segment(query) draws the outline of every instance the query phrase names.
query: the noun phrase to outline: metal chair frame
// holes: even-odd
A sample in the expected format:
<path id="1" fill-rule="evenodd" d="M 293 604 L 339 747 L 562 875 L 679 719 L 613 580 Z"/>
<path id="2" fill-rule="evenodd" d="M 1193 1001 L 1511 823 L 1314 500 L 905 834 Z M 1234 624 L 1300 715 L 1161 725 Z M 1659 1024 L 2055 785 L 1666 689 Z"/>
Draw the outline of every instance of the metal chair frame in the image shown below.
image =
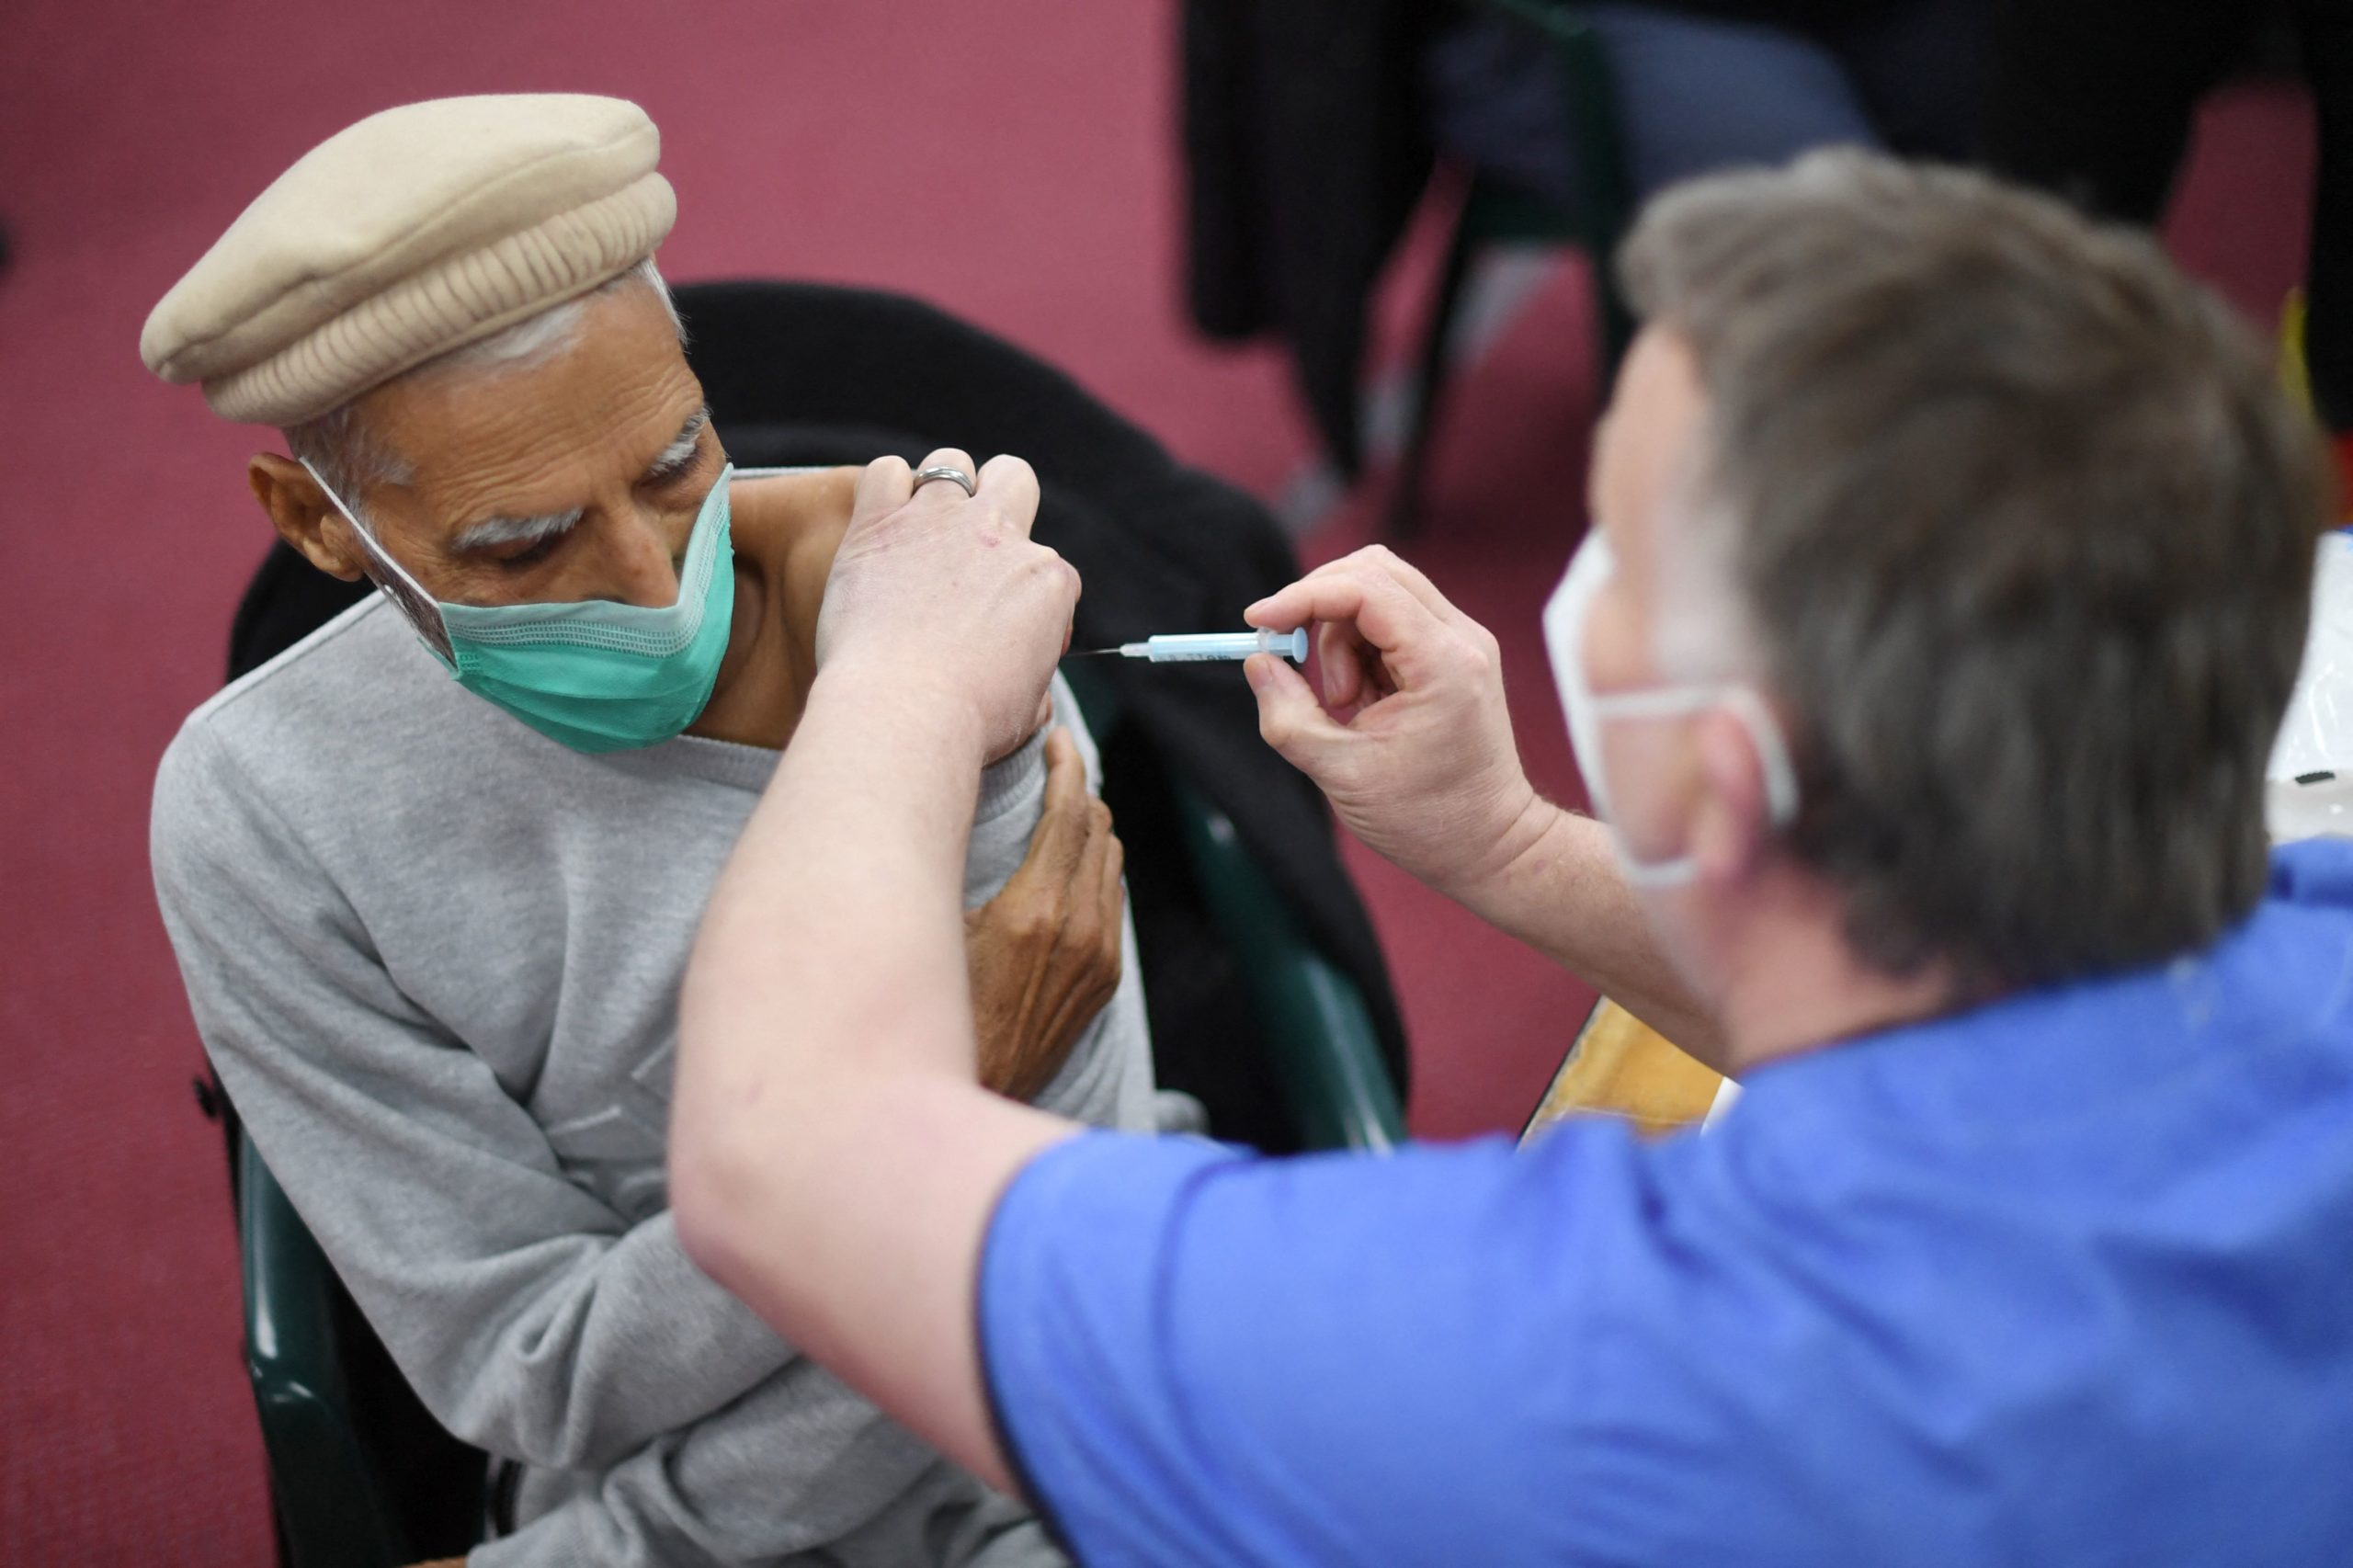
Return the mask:
<path id="1" fill-rule="evenodd" d="M 1567 209 L 1473 168 L 1429 308 L 1414 376 L 1401 456 L 1384 521 L 1388 537 L 1403 540 L 1417 532 L 1461 293 L 1478 253 L 1491 245 L 1536 242 L 1582 247 L 1591 258 L 1599 347 L 1597 368 L 1605 390 L 1632 335 L 1633 324 L 1611 274 L 1611 256 L 1631 217 L 1632 198 L 1614 83 L 1604 44 L 1576 6 L 1552 0 L 1478 0 L 1484 9 L 1525 22 L 1541 35 L 1556 62 L 1570 118 L 1571 151 L 1582 200 Z"/>

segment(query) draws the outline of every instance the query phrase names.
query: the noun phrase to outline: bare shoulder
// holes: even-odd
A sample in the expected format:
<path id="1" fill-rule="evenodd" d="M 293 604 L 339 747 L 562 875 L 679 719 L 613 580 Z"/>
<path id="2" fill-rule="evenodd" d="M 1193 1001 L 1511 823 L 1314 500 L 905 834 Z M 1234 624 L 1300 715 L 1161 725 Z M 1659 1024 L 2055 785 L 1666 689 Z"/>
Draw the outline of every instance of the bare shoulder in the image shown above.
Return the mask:
<path id="1" fill-rule="evenodd" d="M 789 613 L 797 627 L 813 629 L 833 560 L 851 517 L 860 467 L 844 467 L 759 476 L 737 482 L 730 497 L 738 550 L 747 548 L 782 568 Z"/>
<path id="2" fill-rule="evenodd" d="M 730 495 L 731 511 L 758 526 L 783 528 L 794 531 L 828 522 L 845 527 L 850 515 L 860 469 L 855 465 L 738 477 Z"/>

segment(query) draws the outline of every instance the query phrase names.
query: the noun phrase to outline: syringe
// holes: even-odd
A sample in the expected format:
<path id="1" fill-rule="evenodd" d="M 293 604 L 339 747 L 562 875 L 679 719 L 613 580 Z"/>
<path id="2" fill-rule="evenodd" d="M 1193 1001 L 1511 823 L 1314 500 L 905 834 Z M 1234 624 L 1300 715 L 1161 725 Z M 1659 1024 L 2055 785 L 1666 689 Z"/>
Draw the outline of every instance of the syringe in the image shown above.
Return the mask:
<path id="1" fill-rule="evenodd" d="M 1239 661 L 1260 653 L 1272 653 L 1302 665 L 1308 653 L 1307 636 L 1304 628 L 1288 631 L 1252 630 L 1230 633 L 1177 634 L 1159 635 L 1111 648 L 1090 650 L 1071 656 L 1112 655 L 1145 659 L 1154 663 L 1174 662 Z"/>

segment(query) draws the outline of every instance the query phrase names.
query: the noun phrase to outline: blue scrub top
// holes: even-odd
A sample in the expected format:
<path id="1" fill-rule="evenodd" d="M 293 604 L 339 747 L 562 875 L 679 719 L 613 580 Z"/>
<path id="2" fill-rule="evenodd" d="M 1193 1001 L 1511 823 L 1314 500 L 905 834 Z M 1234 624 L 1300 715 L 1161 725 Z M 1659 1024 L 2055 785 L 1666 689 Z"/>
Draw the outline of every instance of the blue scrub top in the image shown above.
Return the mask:
<path id="1" fill-rule="evenodd" d="M 2353 844 L 2283 850 L 2266 905 L 2211 952 L 2160 968 L 2022 996 L 1771 1065 L 1714 1132 L 1645 1145 L 1608 1120 L 1573 1121 L 1525 1152 L 1499 1139 L 1371 1157 L 1262 1158 L 1200 1142 L 1088 1134 L 1042 1153 L 1006 1191 L 985 1246 L 978 1303 L 983 1358 L 1002 1435 L 1031 1495 L 1086 1563 L 2098 1564 L 2353 1563 Z"/>

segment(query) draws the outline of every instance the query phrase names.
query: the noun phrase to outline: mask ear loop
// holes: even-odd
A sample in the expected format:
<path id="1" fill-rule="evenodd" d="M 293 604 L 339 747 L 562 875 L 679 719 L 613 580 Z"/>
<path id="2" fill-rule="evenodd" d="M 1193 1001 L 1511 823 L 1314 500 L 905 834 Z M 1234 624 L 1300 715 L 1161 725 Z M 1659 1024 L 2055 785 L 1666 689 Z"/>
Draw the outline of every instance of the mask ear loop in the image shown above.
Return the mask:
<path id="1" fill-rule="evenodd" d="M 1779 724 L 1759 695 L 1746 686 L 1726 686 L 1718 694 L 1722 704 L 1743 721 L 1757 751 L 1763 774 L 1771 826 L 1777 830 L 1787 828 L 1796 818 L 1799 802 L 1798 784 L 1789 749 Z"/>
<path id="2" fill-rule="evenodd" d="M 1759 695 L 1748 686 L 1727 683 L 1715 685 L 1672 687 L 1604 695 L 1589 699 L 1597 719 L 1679 718 L 1719 707 L 1735 715 L 1749 733 L 1762 771 L 1770 826 L 1777 831 L 1788 827 L 1796 816 L 1800 795 L 1793 766 L 1779 722 Z"/>
<path id="3" fill-rule="evenodd" d="M 381 594 L 395 607 L 427 647 L 454 670 L 456 666 L 454 645 L 438 602 L 374 538 L 340 496 L 307 459 L 298 459 L 356 536 L 368 561 L 375 569 L 367 574 Z"/>
<path id="4" fill-rule="evenodd" d="M 1798 783 L 1786 739 L 1771 710 L 1752 687 L 1733 682 L 1673 686 L 1633 692 L 1595 694 L 1585 682 L 1580 642 L 1591 601 L 1615 565 L 1606 535 L 1596 529 L 1581 543 L 1561 582 L 1543 608 L 1542 621 L 1579 769 L 1587 773 L 1587 797 L 1601 817 L 1610 820 L 1606 779 L 1596 776 L 1603 766 L 1599 737 L 1602 722 L 1609 718 L 1677 717 L 1721 706 L 1734 714 L 1747 730 L 1758 756 L 1771 829 L 1786 829 L 1796 818 L 1799 802 Z M 1636 862 L 1615 828 L 1610 835 L 1628 881 L 1637 886 L 1669 887 L 1690 881 L 1698 869 L 1688 857 L 1659 863 Z"/>

